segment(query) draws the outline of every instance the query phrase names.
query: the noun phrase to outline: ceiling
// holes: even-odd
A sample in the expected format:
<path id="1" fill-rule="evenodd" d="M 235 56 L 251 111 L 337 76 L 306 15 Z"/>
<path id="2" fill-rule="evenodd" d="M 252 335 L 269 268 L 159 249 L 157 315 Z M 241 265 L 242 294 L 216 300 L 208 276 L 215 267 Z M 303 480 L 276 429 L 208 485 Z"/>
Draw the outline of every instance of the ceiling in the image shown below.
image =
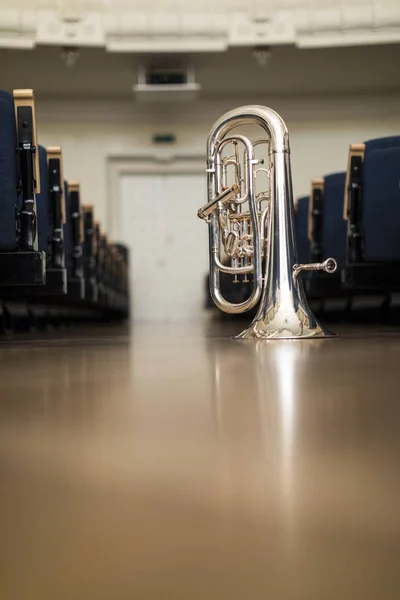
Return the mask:
<path id="1" fill-rule="evenodd" d="M 186 60 L 195 66 L 197 82 L 201 84 L 201 94 L 205 97 L 260 94 L 277 95 L 297 94 L 302 95 L 321 94 L 374 93 L 388 93 L 400 91 L 400 43 L 381 46 L 362 46 L 318 49 L 299 49 L 293 46 L 274 47 L 269 61 L 265 67 L 259 67 L 254 59 L 250 48 L 237 48 L 221 53 L 203 53 L 176 57 L 163 55 L 159 58 L 125 53 L 107 53 L 103 49 L 83 48 L 75 67 L 67 67 L 60 58 L 61 49 L 56 47 L 38 47 L 33 50 L 0 49 L 0 63 L 2 67 L 2 87 L 9 90 L 20 87 L 33 87 L 37 97 L 60 98 L 110 98 L 127 99 L 132 97 L 132 86 L 137 80 L 137 68 L 140 61 L 173 64 Z"/>

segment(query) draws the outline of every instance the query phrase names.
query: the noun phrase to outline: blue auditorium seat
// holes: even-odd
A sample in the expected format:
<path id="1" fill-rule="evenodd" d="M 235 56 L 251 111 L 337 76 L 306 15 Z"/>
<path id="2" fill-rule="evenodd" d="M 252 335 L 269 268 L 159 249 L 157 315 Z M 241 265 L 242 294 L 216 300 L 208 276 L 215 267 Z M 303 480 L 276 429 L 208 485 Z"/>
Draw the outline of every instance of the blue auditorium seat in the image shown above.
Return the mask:
<path id="1" fill-rule="evenodd" d="M 313 179 L 311 183 L 309 247 L 310 251 L 310 262 L 320 262 L 329 257 L 334 258 L 340 266 L 334 274 L 328 274 L 322 271 L 311 271 L 304 276 L 305 285 L 308 296 L 312 299 L 322 302 L 321 306 L 326 318 L 336 318 L 347 310 L 348 300 L 348 294 L 343 292 L 341 284 L 341 272 L 340 268 L 345 259 L 346 253 L 347 231 L 347 223 L 343 218 L 343 212 L 346 172 L 327 174 L 324 178 Z"/>
<path id="2" fill-rule="evenodd" d="M 17 147 L 17 141 L 15 115 L 14 103 L 13 96 L 7 92 L 0 90 L 0 216 L 0 250 L 15 250 L 17 242 L 15 222 L 16 210 L 18 203 L 18 192 Z"/>
<path id="3" fill-rule="evenodd" d="M 74 225 L 73 220 L 71 204 L 71 189 L 67 181 L 64 181 L 65 209 L 65 222 L 63 230 L 64 236 L 65 267 L 67 272 L 68 288 L 68 296 L 71 301 L 79 301 L 84 299 L 85 295 L 85 288 L 83 274 L 77 274 L 75 268 L 76 260 L 74 255 L 76 251 L 74 239 L 73 228 Z"/>
<path id="4" fill-rule="evenodd" d="M 397 139 L 399 143 L 397 147 L 389 146 L 384 149 L 376 149 L 366 152 L 363 163 L 363 216 L 364 238 L 364 261 L 400 261 L 400 137 L 390 139 Z"/>
<path id="5" fill-rule="evenodd" d="M 46 280 L 46 255 L 37 249 L 37 225 L 33 199 L 35 198 L 36 178 L 39 187 L 39 176 L 36 172 L 36 162 L 34 152 L 35 138 L 34 104 L 32 90 L 14 90 L 13 94 L 0 90 L 0 285 L 2 294 L 11 292 L 14 286 L 34 285 L 43 286 Z M 34 168 L 30 166 L 31 160 Z"/>
<path id="6" fill-rule="evenodd" d="M 323 255 L 327 257 L 331 256 L 335 258 L 339 266 L 344 262 L 346 256 L 347 222 L 343 218 L 343 208 L 346 177 L 346 172 L 339 172 L 324 176 L 324 192 L 322 236 Z"/>
<path id="7" fill-rule="evenodd" d="M 98 290 L 96 278 L 96 263 L 94 250 L 95 242 L 94 220 L 93 207 L 91 206 L 83 206 L 83 213 L 84 238 L 83 249 L 83 268 L 85 284 L 85 300 L 92 302 L 97 302 L 98 296 Z"/>
<path id="8" fill-rule="evenodd" d="M 48 253 L 49 237 L 50 233 L 49 228 L 50 224 L 49 203 L 49 194 L 48 173 L 47 154 L 46 150 L 43 146 L 39 146 L 39 164 L 41 185 L 41 189 L 40 193 L 36 195 L 36 205 L 38 229 L 38 249 Z"/>
<path id="9" fill-rule="evenodd" d="M 364 144 L 351 144 L 349 157 L 347 197 L 345 213 L 348 217 L 348 231 L 346 263 L 342 273 L 343 286 L 354 292 L 378 293 L 385 299 L 387 295 L 400 290 L 400 135 L 368 141 Z"/>
<path id="10" fill-rule="evenodd" d="M 65 223 L 63 227 L 64 245 L 65 263 L 65 267 L 67 271 L 68 279 L 70 276 L 72 265 L 72 240 L 71 221 L 70 214 L 69 191 L 68 182 L 64 180 L 64 188 L 65 210 Z"/>
<path id="11" fill-rule="evenodd" d="M 298 198 L 297 208 L 295 216 L 296 241 L 297 245 L 298 259 L 299 263 L 305 263 L 309 262 L 309 251 L 308 228 L 309 195 Z"/>

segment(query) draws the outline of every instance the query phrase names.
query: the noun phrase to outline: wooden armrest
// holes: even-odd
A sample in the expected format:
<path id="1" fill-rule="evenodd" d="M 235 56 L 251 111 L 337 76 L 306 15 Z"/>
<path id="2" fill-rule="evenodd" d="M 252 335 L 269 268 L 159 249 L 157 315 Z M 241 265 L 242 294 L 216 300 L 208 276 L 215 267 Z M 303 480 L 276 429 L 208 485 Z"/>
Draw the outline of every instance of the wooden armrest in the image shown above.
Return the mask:
<path id="1" fill-rule="evenodd" d="M 314 190 L 319 189 L 324 190 L 324 178 L 314 178 L 311 182 L 311 189 L 309 201 L 308 214 L 308 240 L 311 241 L 312 235 L 312 216 L 313 208 Z"/>
<path id="2" fill-rule="evenodd" d="M 68 181 L 69 192 L 76 192 L 80 193 L 80 184 L 78 181 L 72 180 L 70 181 Z"/>
<path id="3" fill-rule="evenodd" d="M 347 169 L 345 187 L 344 195 L 343 214 L 343 219 L 347 221 L 348 219 L 348 209 L 349 207 L 348 190 L 350 179 L 350 171 L 351 159 L 355 156 L 360 156 L 363 160 L 365 149 L 365 143 L 354 143 L 350 144 Z"/>
<path id="4" fill-rule="evenodd" d="M 80 214 L 80 243 L 83 243 L 85 238 L 84 219 L 84 214 L 83 207 L 81 207 Z"/>
<path id="5" fill-rule="evenodd" d="M 39 153 L 37 139 L 34 94 L 32 89 L 17 89 L 13 90 L 13 94 L 15 110 L 15 114 L 17 129 L 17 135 L 18 133 L 18 108 L 23 107 L 30 107 L 32 111 L 32 143 L 36 150 L 33 154 L 33 172 L 36 183 L 35 191 L 39 194 L 40 192 L 40 180 L 39 157 Z"/>

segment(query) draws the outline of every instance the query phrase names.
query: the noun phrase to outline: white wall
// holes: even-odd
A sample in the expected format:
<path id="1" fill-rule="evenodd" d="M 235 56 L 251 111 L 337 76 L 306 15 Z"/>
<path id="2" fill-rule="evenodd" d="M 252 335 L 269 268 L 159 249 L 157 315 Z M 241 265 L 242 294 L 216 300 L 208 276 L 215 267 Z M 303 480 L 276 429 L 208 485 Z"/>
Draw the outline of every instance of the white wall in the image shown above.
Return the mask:
<path id="1" fill-rule="evenodd" d="M 152 135 L 157 132 L 173 132 L 178 140 L 173 148 L 161 151 L 161 155 L 167 151 L 182 155 L 205 154 L 206 137 L 213 121 L 228 109 L 247 103 L 265 103 L 279 112 L 287 122 L 291 139 L 294 196 L 309 192 L 310 179 L 335 170 L 346 169 L 348 147 L 350 143 L 375 137 L 400 133 L 400 95 L 372 96 L 365 95 L 358 97 L 302 98 L 280 99 L 246 98 L 240 97 L 227 100 L 204 101 L 174 106 L 169 105 L 153 106 L 130 102 L 38 101 L 37 106 L 37 117 L 40 143 L 46 145 L 62 144 L 64 157 L 64 171 L 66 178 L 81 180 L 83 202 L 94 204 L 97 216 L 109 231 L 113 206 L 118 199 L 109 197 L 109 188 L 107 162 L 109 157 L 124 157 L 157 154 L 160 150 L 152 145 Z"/>

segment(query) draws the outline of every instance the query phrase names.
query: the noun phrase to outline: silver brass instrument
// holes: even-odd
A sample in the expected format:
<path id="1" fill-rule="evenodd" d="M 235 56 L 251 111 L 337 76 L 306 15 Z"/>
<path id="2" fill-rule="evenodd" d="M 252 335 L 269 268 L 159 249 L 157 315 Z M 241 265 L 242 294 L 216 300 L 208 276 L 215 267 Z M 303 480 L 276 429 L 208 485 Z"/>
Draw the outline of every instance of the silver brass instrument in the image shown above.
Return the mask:
<path id="1" fill-rule="evenodd" d="M 337 270 L 336 260 L 330 258 L 321 263 L 298 264 L 294 230 L 294 212 L 290 160 L 289 137 L 286 125 L 277 113 L 266 107 L 254 105 L 241 107 L 227 113 L 217 120 L 210 132 L 207 143 L 208 203 L 198 211 L 198 216 L 209 224 L 210 280 L 210 292 L 215 303 L 223 312 L 240 313 L 249 310 L 259 304 L 257 312 L 250 326 L 237 337 L 241 338 L 303 338 L 333 336 L 317 322 L 307 303 L 300 274 L 304 270 L 323 270 L 331 274 Z M 236 304 L 225 301 L 220 289 L 220 272 L 231 274 L 236 282 L 240 278 L 251 286 L 246 300 Z M 252 141 L 235 130 L 242 126 L 259 126 L 263 136 Z M 265 151 L 268 163 L 255 155 L 259 147 Z M 268 189 L 258 190 L 260 179 L 267 180 Z"/>

